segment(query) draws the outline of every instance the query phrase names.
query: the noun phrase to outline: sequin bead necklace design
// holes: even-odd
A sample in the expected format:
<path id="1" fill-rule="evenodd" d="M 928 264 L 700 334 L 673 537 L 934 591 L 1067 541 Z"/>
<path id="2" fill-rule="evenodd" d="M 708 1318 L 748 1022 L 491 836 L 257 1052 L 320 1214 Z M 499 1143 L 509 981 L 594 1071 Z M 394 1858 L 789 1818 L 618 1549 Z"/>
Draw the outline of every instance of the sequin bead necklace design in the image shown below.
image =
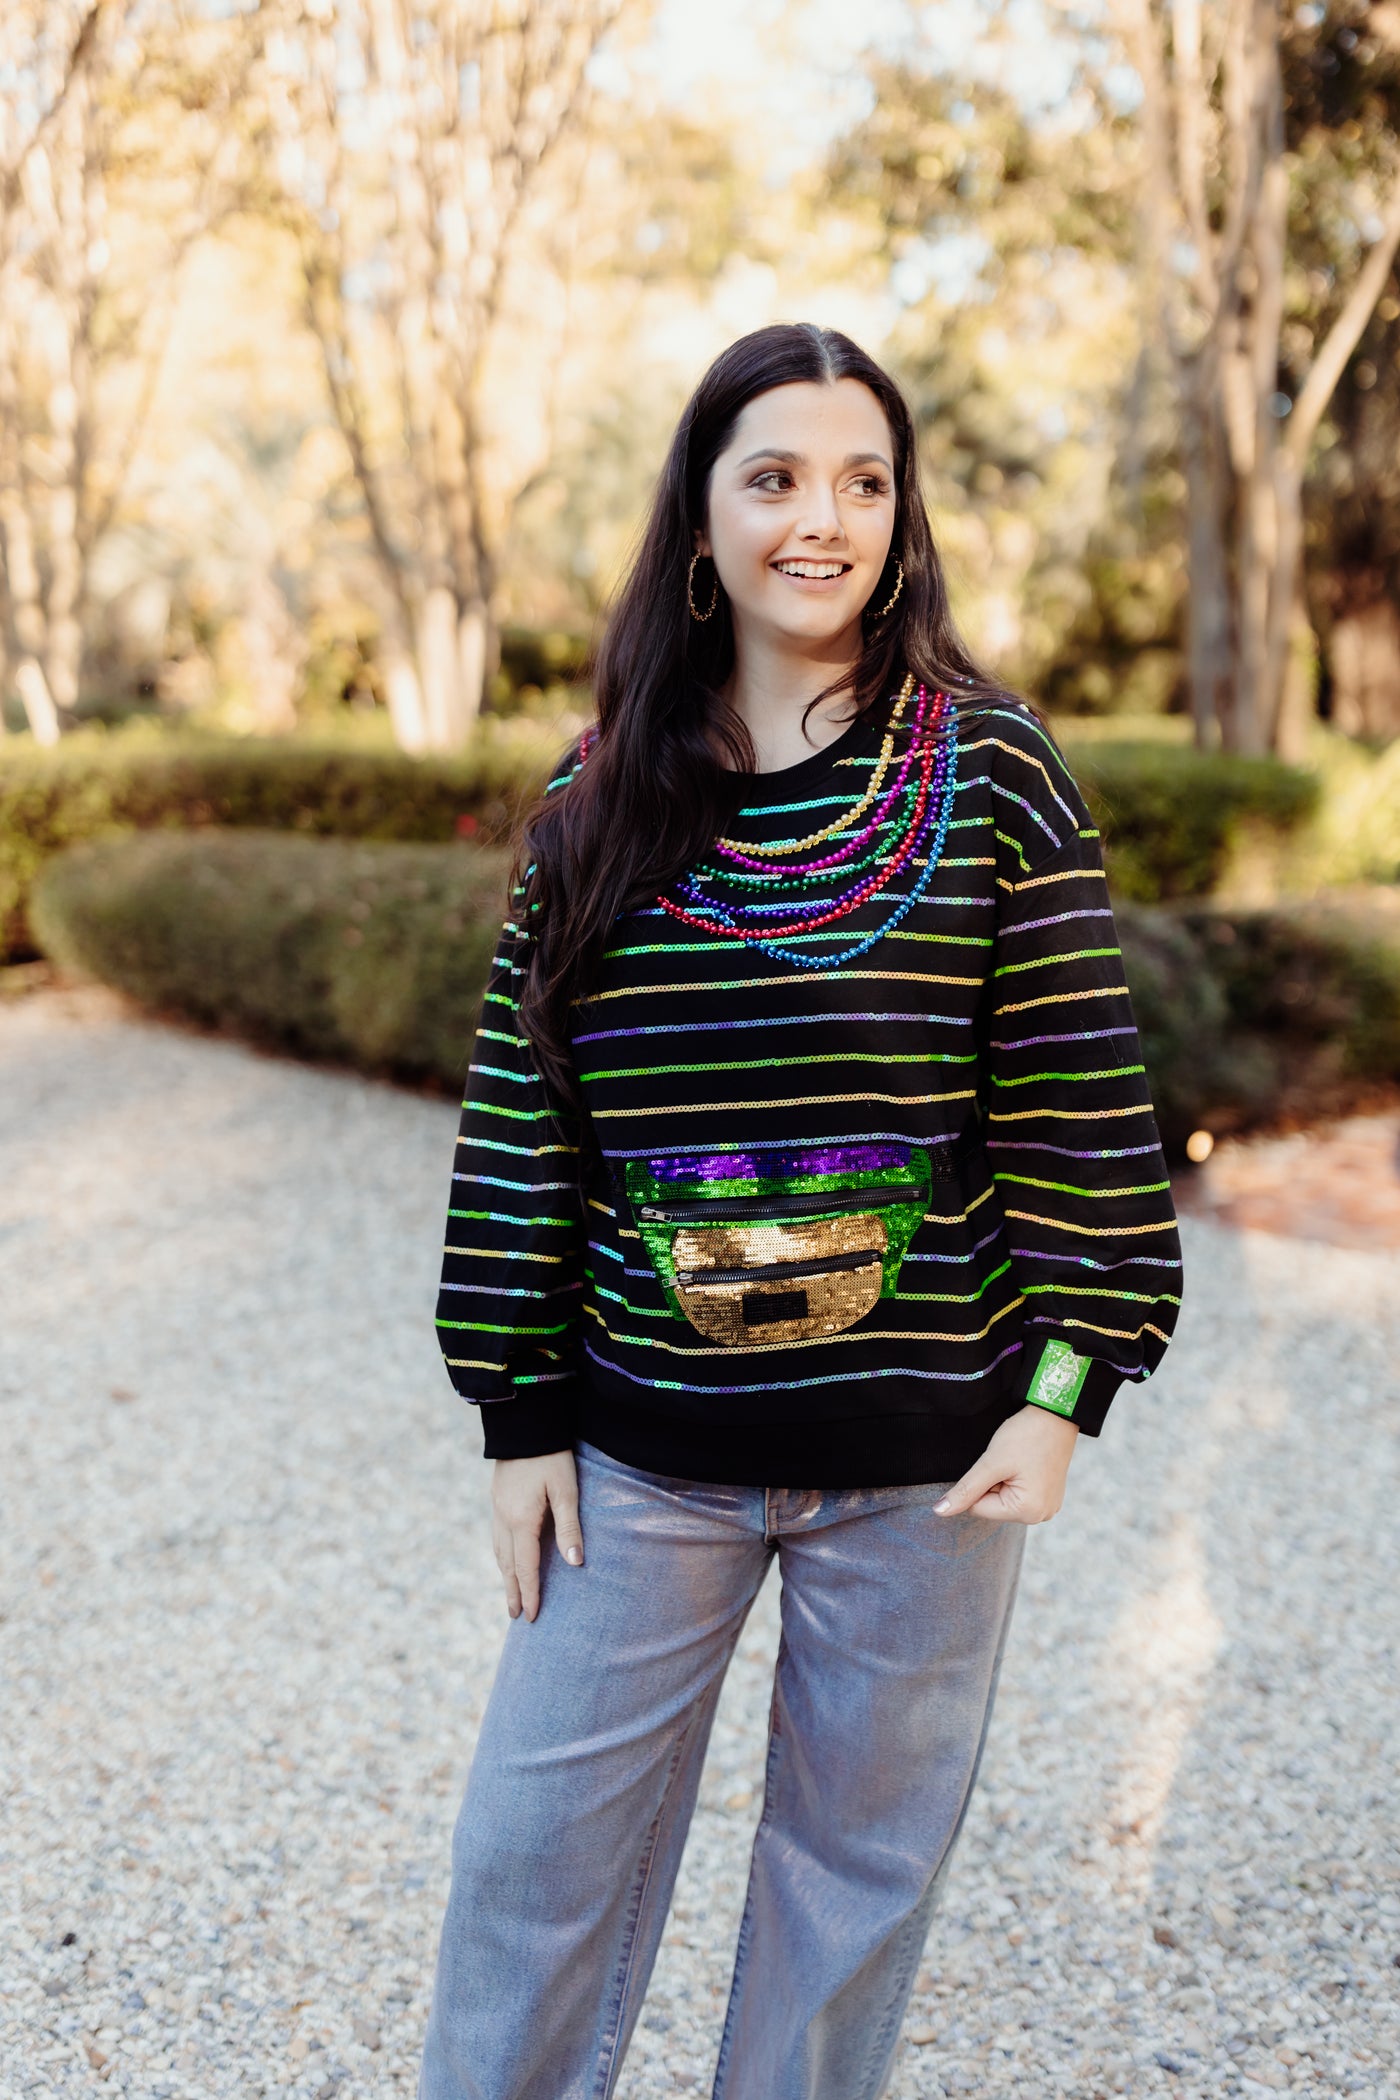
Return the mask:
<path id="1" fill-rule="evenodd" d="M 896 699 L 868 789 L 848 811 L 811 835 L 764 844 L 721 838 L 715 842 L 715 858 L 687 872 L 677 882 L 684 904 L 663 894 L 656 900 L 668 914 L 706 933 L 740 939 L 776 959 L 808 970 L 843 966 L 866 952 L 906 916 L 927 888 L 942 856 L 956 786 L 957 718 L 946 694 L 918 689 L 906 747 L 896 763 L 896 744 L 915 686 L 910 673 Z M 786 941 L 813 939 L 886 890 L 903 870 L 923 861 L 908 891 L 888 898 L 892 908 L 881 924 L 854 944 L 823 953 L 786 946 Z M 813 886 L 819 893 L 802 899 L 800 889 Z M 813 849 L 828 845 L 835 850 L 812 857 Z M 848 883 L 832 897 L 831 884 Z"/>

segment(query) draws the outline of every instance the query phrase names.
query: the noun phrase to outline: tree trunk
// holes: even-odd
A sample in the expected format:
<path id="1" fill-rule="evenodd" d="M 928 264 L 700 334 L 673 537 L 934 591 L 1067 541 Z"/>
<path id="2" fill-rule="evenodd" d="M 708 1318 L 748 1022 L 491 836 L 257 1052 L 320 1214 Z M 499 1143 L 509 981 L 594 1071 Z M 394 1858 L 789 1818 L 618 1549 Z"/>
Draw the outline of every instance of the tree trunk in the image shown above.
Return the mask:
<path id="1" fill-rule="evenodd" d="M 381 652 L 385 693 L 396 744 L 412 756 L 430 749 L 422 686 L 412 654 L 398 640 L 386 638 L 381 646 Z"/>
<path id="2" fill-rule="evenodd" d="M 1400 613 L 1388 595 L 1349 610 L 1333 625 L 1328 660 L 1333 682 L 1332 720 L 1335 727 L 1346 735 L 1381 742 L 1400 736 Z"/>
<path id="3" fill-rule="evenodd" d="M 42 668 L 35 657 L 27 654 L 16 667 L 14 681 L 25 709 L 31 730 L 38 744 L 55 745 L 61 740 L 60 720 Z"/>
<path id="4" fill-rule="evenodd" d="M 486 659 L 487 615 L 482 605 L 460 606 L 450 585 L 438 584 L 427 589 L 416 617 L 416 659 L 423 697 L 427 748 L 446 752 L 464 748 L 480 711 Z"/>
<path id="5" fill-rule="evenodd" d="M 1187 483 L 1188 541 L 1187 657 L 1190 698 L 1198 748 L 1210 748 L 1218 725 L 1225 720 L 1234 678 L 1234 654 L 1226 547 L 1228 490 L 1223 437 L 1216 418 L 1215 393 L 1207 366 L 1197 365 L 1191 391 L 1182 395 L 1183 464 Z"/>
<path id="6" fill-rule="evenodd" d="M 1265 638 L 1261 699 L 1268 746 L 1277 756 L 1298 755 L 1305 745 L 1307 727 L 1313 711 L 1310 702 L 1306 716 L 1298 717 L 1300 691 L 1294 660 L 1301 646 L 1310 662 L 1317 653 L 1304 596 L 1302 477 L 1291 449 L 1279 445 L 1274 464 L 1274 496 L 1277 537 L 1275 565 Z"/>
<path id="7" fill-rule="evenodd" d="M 304 654 L 297 628 L 283 593 L 274 577 L 263 571 L 254 575 L 239 625 L 252 711 L 260 731 L 272 735 L 288 733 L 296 727 L 295 695 L 301 676 Z"/>
<path id="8" fill-rule="evenodd" d="M 1296 564 L 1279 703 L 1272 742 L 1273 753 L 1286 763 L 1303 764 L 1308 758 L 1308 733 L 1316 718 L 1319 664 L 1320 660 L 1318 642 L 1308 614 L 1301 564 Z"/>

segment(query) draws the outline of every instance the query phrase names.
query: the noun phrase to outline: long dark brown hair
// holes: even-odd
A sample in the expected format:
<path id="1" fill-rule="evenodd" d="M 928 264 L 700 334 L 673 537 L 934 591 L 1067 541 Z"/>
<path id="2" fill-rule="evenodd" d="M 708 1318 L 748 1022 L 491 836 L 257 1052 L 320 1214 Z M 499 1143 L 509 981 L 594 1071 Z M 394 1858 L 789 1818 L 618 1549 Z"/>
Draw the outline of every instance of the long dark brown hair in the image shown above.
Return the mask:
<path id="1" fill-rule="evenodd" d="M 695 571 L 696 600 L 703 608 L 717 588 L 717 613 L 701 624 L 690 616 L 687 584 L 696 531 L 705 529 L 711 471 L 747 402 L 785 383 L 856 379 L 870 389 L 885 411 L 893 442 L 896 513 L 889 557 L 862 619 L 862 650 L 855 667 L 811 703 L 850 690 L 853 720 L 898 687 L 908 670 L 927 686 L 979 704 L 1006 692 L 974 662 L 954 625 L 924 502 L 913 417 L 898 384 L 852 340 L 838 331 L 800 323 L 768 325 L 737 340 L 710 365 L 680 417 L 632 566 L 609 619 L 595 664 L 596 737 L 572 781 L 543 799 L 526 824 L 519 864 L 531 937 L 519 1015 L 548 1095 L 559 1109 L 577 1111 L 580 1100 L 571 1042 L 572 1009 L 591 992 L 614 921 L 668 887 L 717 835 L 734 805 L 735 775 L 755 771 L 747 730 L 720 697 L 734 664 L 734 636 L 728 601 L 708 563 Z M 893 589 L 899 561 L 904 584 L 889 615 L 877 617 Z"/>

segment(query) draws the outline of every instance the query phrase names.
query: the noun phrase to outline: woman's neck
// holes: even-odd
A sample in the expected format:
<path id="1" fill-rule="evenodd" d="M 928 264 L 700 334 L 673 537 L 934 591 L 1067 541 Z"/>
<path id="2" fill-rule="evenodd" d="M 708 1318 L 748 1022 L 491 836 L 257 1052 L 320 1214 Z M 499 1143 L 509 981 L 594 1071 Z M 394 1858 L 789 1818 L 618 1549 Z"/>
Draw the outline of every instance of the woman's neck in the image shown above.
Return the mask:
<path id="1" fill-rule="evenodd" d="M 836 642 L 822 655 L 796 655 L 789 649 L 751 645 L 736 648 L 735 668 L 725 689 L 725 700 L 749 732 L 759 773 L 775 771 L 798 763 L 837 739 L 852 720 L 850 681 L 859 653 Z M 847 681 L 842 691 L 823 702 L 808 715 L 806 711 L 815 696 L 838 679 Z"/>

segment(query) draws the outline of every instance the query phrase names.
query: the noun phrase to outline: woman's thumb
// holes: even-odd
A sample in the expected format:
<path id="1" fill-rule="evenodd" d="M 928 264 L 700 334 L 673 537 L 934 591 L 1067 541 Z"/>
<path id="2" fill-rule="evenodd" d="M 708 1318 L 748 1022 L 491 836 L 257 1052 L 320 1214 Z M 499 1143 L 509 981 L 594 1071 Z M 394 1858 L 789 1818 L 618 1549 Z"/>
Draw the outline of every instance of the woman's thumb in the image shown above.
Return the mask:
<path id="1" fill-rule="evenodd" d="M 999 1476 L 996 1469 L 988 1467 L 984 1459 L 973 1466 L 935 1505 L 935 1514 L 961 1514 L 997 1483 Z"/>
<path id="2" fill-rule="evenodd" d="M 561 1490 L 551 1492 L 551 1505 L 556 1543 L 559 1550 L 571 1565 L 583 1565 L 583 1540 L 580 1522 L 576 1489 Z"/>

